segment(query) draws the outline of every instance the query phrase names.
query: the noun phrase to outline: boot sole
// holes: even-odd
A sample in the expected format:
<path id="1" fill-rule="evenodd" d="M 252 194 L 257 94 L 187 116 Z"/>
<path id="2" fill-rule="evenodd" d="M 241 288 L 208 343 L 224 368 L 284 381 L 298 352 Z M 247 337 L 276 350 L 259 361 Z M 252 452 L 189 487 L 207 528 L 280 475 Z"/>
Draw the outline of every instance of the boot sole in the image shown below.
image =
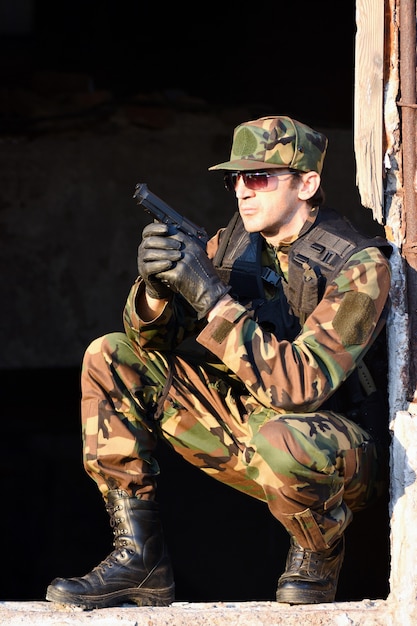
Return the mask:
<path id="1" fill-rule="evenodd" d="M 327 594 L 323 592 L 303 589 L 301 592 L 299 589 L 282 589 L 277 591 L 276 596 L 277 602 L 295 605 L 306 604 L 313 604 L 330 603 L 334 602 L 334 594 Z"/>
<path id="2" fill-rule="evenodd" d="M 175 600 L 174 585 L 167 588 L 155 590 L 149 589 L 140 589 L 136 588 L 123 590 L 101 595 L 100 596 L 71 594 L 49 586 L 46 595 L 46 600 L 65 605 L 70 605 L 89 609 L 119 606 L 124 603 L 133 603 L 139 606 L 169 606 Z"/>

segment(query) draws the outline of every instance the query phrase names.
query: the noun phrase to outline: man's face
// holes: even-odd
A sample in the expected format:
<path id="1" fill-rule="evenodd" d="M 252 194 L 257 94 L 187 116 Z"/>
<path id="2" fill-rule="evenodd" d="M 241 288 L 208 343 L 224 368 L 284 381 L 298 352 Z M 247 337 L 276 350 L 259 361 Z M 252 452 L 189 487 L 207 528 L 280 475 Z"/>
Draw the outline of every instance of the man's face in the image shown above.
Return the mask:
<path id="1" fill-rule="evenodd" d="M 268 240 L 275 238 L 281 234 L 286 236 L 297 233 L 307 217 L 311 207 L 305 201 L 315 193 L 309 193 L 305 186 L 307 178 L 320 179 L 315 172 L 311 172 L 297 176 L 288 169 L 273 169 L 254 172 L 235 172 L 228 176 L 229 189 L 234 188 L 240 213 L 245 229 L 249 232 L 259 232 Z"/>

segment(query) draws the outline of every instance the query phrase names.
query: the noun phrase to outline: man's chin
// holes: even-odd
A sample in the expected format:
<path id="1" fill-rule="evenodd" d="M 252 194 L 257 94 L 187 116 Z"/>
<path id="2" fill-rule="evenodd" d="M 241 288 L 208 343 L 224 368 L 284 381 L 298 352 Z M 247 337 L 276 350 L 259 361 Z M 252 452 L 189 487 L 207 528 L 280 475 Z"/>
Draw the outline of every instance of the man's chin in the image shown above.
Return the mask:
<path id="1" fill-rule="evenodd" d="M 249 220 L 242 217 L 242 220 L 244 227 L 247 232 L 252 233 L 260 232 L 260 226 L 254 222 L 255 221 L 249 219 Z"/>

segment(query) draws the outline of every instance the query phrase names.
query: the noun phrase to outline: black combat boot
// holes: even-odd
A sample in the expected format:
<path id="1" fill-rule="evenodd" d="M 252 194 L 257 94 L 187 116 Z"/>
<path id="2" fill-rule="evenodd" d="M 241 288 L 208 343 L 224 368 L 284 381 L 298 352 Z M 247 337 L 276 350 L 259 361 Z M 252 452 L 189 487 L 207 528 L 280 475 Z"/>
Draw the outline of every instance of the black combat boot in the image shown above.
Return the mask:
<path id="1" fill-rule="evenodd" d="M 55 578 L 47 589 L 46 599 L 63 604 L 70 604 L 88 609 L 115 606 L 128 602 L 133 602 L 140 606 L 169 606 L 174 600 L 174 582 L 170 560 L 165 549 L 162 528 L 158 512 L 158 505 L 154 502 L 128 497 L 124 491 L 114 490 L 109 492 L 106 508 L 110 516 L 115 538 L 113 544 L 115 548 L 110 555 L 85 576 L 74 578 Z"/>
<path id="2" fill-rule="evenodd" d="M 300 547 L 292 537 L 291 546 L 287 558 L 285 571 L 279 579 L 276 598 L 279 603 L 304 604 L 329 603 L 334 601 L 337 588 L 338 579 L 344 556 L 344 538 L 342 535 L 330 549 L 317 552 Z"/>

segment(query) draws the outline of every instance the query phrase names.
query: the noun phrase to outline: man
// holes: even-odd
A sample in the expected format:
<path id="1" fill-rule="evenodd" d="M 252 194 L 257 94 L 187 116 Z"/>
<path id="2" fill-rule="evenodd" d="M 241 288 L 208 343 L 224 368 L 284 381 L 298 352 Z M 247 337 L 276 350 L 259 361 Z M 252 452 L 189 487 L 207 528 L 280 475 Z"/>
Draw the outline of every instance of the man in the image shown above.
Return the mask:
<path id="1" fill-rule="evenodd" d="M 138 251 L 139 276 L 129 294 L 124 313 L 125 333 L 113 333 L 95 340 L 86 351 L 82 375 L 82 410 L 85 471 L 96 481 L 105 501 L 115 536 L 113 552 L 86 576 L 54 580 L 47 589 L 47 600 L 90 608 L 111 606 L 131 601 L 141 605 L 169 605 L 174 599 L 174 579 L 162 532 L 155 495 L 158 465 L 153 455 L 158 437 L 162 437 L 185 459 L 214 478 L 264 502 L 289 533 L 290 545 L 285 571 L 278 580 L 276 601 L 293 604 L 333 602 L 344 555 L 344 533 L 355 511 L 365 508 L 379 493 L 377 445 L 368 431 L 336 410 L 342 389 L 352 378 L 384 324 L 390 283 L 387 243 L 382 239 L 362 236 L 337 214 L 321 207 L 324 200 L 320 177 L 328 141 L 322 134 L 291 118 L 277 115 L 243 123 L 235 129 L 230 161 L 209 168 L 224 171 L 226 187 L 236 195 L 239 210 L 229 225 L 210 240 L 206 248 L 177 229 L 157 221 L 146 226 Z"/>

